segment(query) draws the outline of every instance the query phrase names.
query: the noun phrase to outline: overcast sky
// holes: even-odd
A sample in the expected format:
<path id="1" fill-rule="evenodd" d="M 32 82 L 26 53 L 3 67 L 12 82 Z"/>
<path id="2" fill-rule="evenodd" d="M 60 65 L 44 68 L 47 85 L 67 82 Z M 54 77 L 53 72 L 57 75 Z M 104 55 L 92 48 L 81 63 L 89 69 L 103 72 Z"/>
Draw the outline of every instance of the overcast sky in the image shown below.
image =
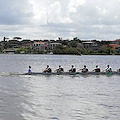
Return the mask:
<path id="1" fill-rule="evenodd" d="M 71 39 L 75 37 L 77 37 L 80 39 L 87 39 L 108 40 L 114 40 L 120 38 L 120 0 L 0 0 L 0 40 L 2 40 L 4 36 L 5 37 L 13 38 L 14 37 L 21 37 L 25 39 L 58 39 L 56 38 L 61 37 L 64 39 Z"/>

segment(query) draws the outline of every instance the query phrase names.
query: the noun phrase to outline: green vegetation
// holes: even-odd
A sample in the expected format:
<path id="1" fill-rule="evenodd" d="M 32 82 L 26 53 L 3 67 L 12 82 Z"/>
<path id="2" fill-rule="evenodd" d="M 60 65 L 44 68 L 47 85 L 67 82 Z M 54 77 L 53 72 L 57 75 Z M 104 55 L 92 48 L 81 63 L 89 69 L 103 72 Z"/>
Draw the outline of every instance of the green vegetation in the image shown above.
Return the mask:
<path id="1" fill-rule="evenodd" d="M 35 41 L 27 40 L 21 40 L 23 41 L 13 40 L 16 39 L 21 39 L 20 37 L 16 37 L 12 40 L 6 41 L 5 37 L 4 36 L 4 40 L 0 42 L 0 53 L 6 53 L 13 52 L 19 54 L 47 54 L 51 53 L 56 54 L 63 54 L 80 55 L 111 55 L 115 54 L 120 55 L 120 40 L 119 42 L 115 41 L 106 41 L 88 40 L 81 40 L 76 37 L 71 40 L 62 40 L 62 38 L 59 38 L 59 39 L 55 41 L 56 40 L 33 40 Z"/>
<path id="2" fill-rule="evenodd" d="M 107 45 L 108 46 L 104 46 L 100 48 L 97 52 L 100 54 L 102 54 L 111 55 L 116 53 L 115 50 L 113 50 L 111 46 Z"/>
<path id="3" fill-rule="evenodd" d="M 53 51 L 53 54 L 68 54 L 81 55 L 81 54 L 86 55 L 109 55 L 116 54 L 115 50 L 112 50 L 111 46 L 107 45 L 109 46 L 104 46 L 97 50 L 94 50 L 81 47 L 78 47 L 76 42 L 75 41 L 73 42 L 69 42 L 67 45 L 67 46 L 60 45 L 55 47 Z"/>
<path id="4" fill-rule="evenodd" d="M 18 53 L 23 53 L 27 54 L 31 53 L 32 49 L 29 47 L 25 48 L 21 47 L 17 49 L 16 52 L 16 53 L 20 54 Z"/>
<path id="5" fill-rule="evenodd" d="M 73 47 L 64 47 L 63 45 L 60 45 L 56 46 L 53 50 L 53 54 L 68 54 L 77 55 L 81 55 L 81 52 L 77 49 Z"/>
<path id="6" fill-rule="evenodd" d="M 30 47 L 25 47 L 27 48 L 21 47 L 17 49 L 15 53 L 20 54 L 20 53 L 27 54 L 32 54 L 30 53 L 35 54 L 44 54 L 46 52 L 39 50 L 34 50 Z"/>

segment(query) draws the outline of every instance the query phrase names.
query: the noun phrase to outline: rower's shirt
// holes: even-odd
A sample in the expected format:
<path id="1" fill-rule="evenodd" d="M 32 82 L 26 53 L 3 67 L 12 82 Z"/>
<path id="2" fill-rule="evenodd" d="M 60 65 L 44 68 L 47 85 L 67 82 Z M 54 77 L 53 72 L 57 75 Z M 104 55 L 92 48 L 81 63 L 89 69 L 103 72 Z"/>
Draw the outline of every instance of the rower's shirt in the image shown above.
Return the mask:
<path id="1" fill-rule="evenodd" d="M 52 68 L 49 67 L 48 70 L 48 72 L 52 72 Z"/>
<path id="2" fill-rule="evenodd" d="M 58 69 L 61 71 L 64 71 L 64 68 L 62 66 Z"/>
<path id="3" fill-rule="evenodd" d="M 50 72 L 53 70 L 49 67 L 45 69 L 49 72 Z"/>
<path id="4" fill-rule="evenodd" d="M 110 70 L 111 68 L 112 67 L 107 67 L 106 70 Z"/>
<path id="5" fill-rule="evenodd" d="M 31 69 L 29 67 L 28 72 L 29 73 L 31 73 Z"/>
<path id="6" fill-rule="evenodd" d="M 100 72 L 100 68 L 96 68 L 95 71 L 96 72 Z"/>
<path id="7" fill-rule="evenodd" d="M 111 73 L 112 69 L 111 67 L 107 67 L 106 70 L 106 71 L 110 71 Z"/>
<path id="8" fill-rule="evenodd" d="M 96 72 L 100 72 L 100 69 L 101 68 L 97 67 L 93 70 Z"/>
<path id="9" fill-rule="evenodd" d="M 88 70 L 87 66 L 86 68 L 85 66 L 82 70 L 82 72 L 87 72 Z"/>
<path id="10" fill-rule="evenodd" d="M 76 72 L 76 68 L 74 67 L 72 67 L 71 70 L 72 72 Z"/>

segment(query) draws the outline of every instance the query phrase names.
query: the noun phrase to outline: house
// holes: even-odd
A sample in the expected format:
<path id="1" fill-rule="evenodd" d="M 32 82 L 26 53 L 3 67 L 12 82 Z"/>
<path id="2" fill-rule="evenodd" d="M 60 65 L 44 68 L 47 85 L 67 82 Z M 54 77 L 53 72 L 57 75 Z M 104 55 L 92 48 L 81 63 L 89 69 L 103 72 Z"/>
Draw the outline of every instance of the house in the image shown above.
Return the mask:
<path id="1" fill-rule="evenodd" d="M 53 50 L 57 45 L 62 45 L 62 43 L 58 43 L 54 42 L 53 43 L 49 43 L 48 48 L 49 50 Z"/>
<path id="2" fill-rule="evenodd" d="M 40 41 L 41 42 L 34 42 L 32 46 L 33 51 L 34 50 L 38 50 L 43 51 L 47 50 L 48 46 L 48 42 L 44 42 Z"/>
<path id="3" fill-rule="evenodd" d="M 32 41 L 28 39 L 23 39 L 25 40 L 20 41 L 21 46 L 23 44 L 32 43 Z"/>
<path id="4" fill-rule="evenodd" d="M 116 53 L 120 55 L 120 46 L 117 46 L 115 49 Z"/>
<path id="5" fill-rule="evenodd" d="M 108 47 L 110 46 L 111 48 L 109 49 L 117 51 L 116 52 L 116 54 L 120 54 L 120 45 L 116 44 L 111 44 L 107 45 L 102 45 L 105 47 L 109 46 Z"/>
<path id="6" fill-rule="evenodd" d="M 30 43 L 25 43 L 27 44 L 22 44 L 23 49 L 24 48 L 28 48 L 28 47 L 32 48 L 32 44 Z"/>
<path id="7" fill-rule="evenodd" d="M 31 47 L 32 49 L 32 44 L 34 43 L 30 40 L 26 40 L 28 39 L 20 41 L 20 43 L 21 47 L 26 48 Z"/>
<path id="8" fill-rule="evenodd" d="M 120 46 L 120 45 L 116 44 L 109 44 L 112 48 L 111 49 L 115 50 L 115 48 Z"/>
<path id="9" fill-rule="evenodd" d="M 18 40 L 9 40 L 8 43 L 9 48 L 19 48 L 20 47 L 19 42 Z"/>
<path id="10" fill-rule="evenodd" d="M 116 44 L 120 45 L 120 39 L 117 39 L 115 40 Z"/>
<path id="11" fill-rule="evenodd" d="M 84 48 L 93 50 L 97 50 L 102 46 L 96 42 L 90 41 L 85 41 L 80 44 L 84 47 Z"/>

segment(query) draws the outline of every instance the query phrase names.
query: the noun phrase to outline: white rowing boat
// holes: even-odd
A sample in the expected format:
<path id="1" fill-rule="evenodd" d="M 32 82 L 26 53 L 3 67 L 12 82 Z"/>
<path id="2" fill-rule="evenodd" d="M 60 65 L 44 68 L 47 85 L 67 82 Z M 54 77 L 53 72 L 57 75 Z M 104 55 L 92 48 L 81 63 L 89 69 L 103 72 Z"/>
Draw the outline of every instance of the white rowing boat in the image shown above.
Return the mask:
<path id="1" fill-rule="evenodd" d="M 116 71 L 108 73 L 104 72 L 78 72 L 74 73 L 70 72 L 63 72 L 59 73 L 55 72 L 50 73 L 38 72 L 26 73 L 23 75 L 120 75 L 120 72 L 114 72 Z"/>

